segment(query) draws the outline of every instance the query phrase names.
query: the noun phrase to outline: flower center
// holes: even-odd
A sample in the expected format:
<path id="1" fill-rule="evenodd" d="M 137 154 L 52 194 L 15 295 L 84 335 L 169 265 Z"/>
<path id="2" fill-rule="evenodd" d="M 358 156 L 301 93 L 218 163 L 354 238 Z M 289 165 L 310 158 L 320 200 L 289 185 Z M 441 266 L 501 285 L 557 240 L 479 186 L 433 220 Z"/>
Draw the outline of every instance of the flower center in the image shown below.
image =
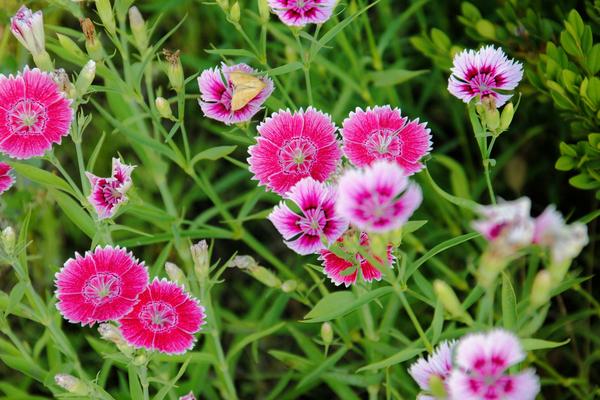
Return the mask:
<path id="1" fill-rule="evenodd" d="M 42 103 L 31 99 L 24 99 L 17 101 L 8 112 L 7 120 L 9 129 L 11 133 L 25 136 L 30 135 L 40 135 L 44 133 L 47 121 L 47 109 Z"/>
<path id="2" fill-rule="evenodd" d="M 139 317 L 145 328 L 154 332 L 162 332 L 172 329 L 178 322 L 178 316 L 173 306 L 163 301 L 151 301 L 143 307 L 139 314 Z"/>
<path id="3" fill-rule="evenodd" d="M 284 143 L 278 153 L 278 157 L 279 163 L 282 168 L 284 173 L 294 175 L 300 175 L 305 176 L 309 174 L 315 161 L 317 150 L 316 146 L 308 139 L 303 137 L 294 138 Z"/>
<path id="4" fill-rule="evenodd" d="M 314 236 L 318 236 L 322 233 L 327 221 L 325 214 L 322 209 L 311 209 L 304 212 L 304 217 L 298 222 L 299 226 L 305 234 Z"/>
<path id="5" fill-rule="evenodd" d="M 399 130 L 381 129 L 383 130 L 377 130 L 371 133 L 365 144 L 370 155 L 377 159 L 394 159 L 402 154 L 402 142 L 399 136 Z"/>
<path id="6" fill-rule="evenodd" d="M 85 282 L 82 293 L 87 302 L 94 304 L 96 306 L 104 304 L 116 297 L 120 295 L 122 287 L 121 279 L 118 275 L 110 272 L 99 272 L 92 276 Z"/>

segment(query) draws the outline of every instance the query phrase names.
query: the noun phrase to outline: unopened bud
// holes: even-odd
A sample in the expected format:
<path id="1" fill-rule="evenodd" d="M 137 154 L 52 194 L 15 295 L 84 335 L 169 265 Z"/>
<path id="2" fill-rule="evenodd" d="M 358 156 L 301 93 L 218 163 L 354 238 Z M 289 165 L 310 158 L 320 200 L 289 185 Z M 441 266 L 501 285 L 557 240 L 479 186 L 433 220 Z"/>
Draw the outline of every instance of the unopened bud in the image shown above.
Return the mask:
<path id="1" fill-rule="evenodd" d="M 445 282 L 440 280 L 435 280 L 433 286 L 434 292 L 441 302 L 444 308 L 450 315 L 456 318 L 463 319 L 471 321 L 470 317 L 463 308 L 455 293 L 451 287 Z"/>
<path id="2" fill-rule="evenodd" d="M 79 75 L 75 85 L 77 93 L 80 97 L 86 94 L 94 79 L 96 74 L 96 62 L 90 59 L 84 66 L 81 71 Z"/>
<path id="3" fill-rule="evenodd" d="M 250 274 L 252 276 L 259 281 L 265 285 L 269 287 L 276 288 L 280 287 L 282 283 L 276 275 L 268 269 L 264 267 L 255 264 L 255 265 L 251 267 L 247 270 Z"/>
<path id="4" fill-rule="evenodd" d="M 297 281 L 295 280 L 286 280 L 281 286 L 281 290 L 286 293 L 290 293 L 294 291 L 295 291 L 298 286 Z"/>
<path id="5" fill-rule="evenodd" d="M 109 32 L 111 35 L 115 36 L 116 32 L 116 25 L 114 17 L 113 10 L 111 5 L 110 0 L 95 0 L 96 7 L 99 16 L 104 26 L 105 30 Z"/>
<path id="6" fill-rule="evenodd" d="M 268 3 L 268 0 L 258 0 L 258 5 L 259 15 L 262 23 L 264 24 L 269 21 L 270 15 L 270 7 Z"/>
<path id="7" fill-rule="evenodd" d="M 191 246 L 190 250 L 194 264 L 194 268 L 197 279 L 201 282 L 204 282 L 208 277 L 210 264 L 209 249 L 207 242 L 204 240 L 202 240 L 197 243 Z"/>
<path id="8" fill-rule="evenodd" d="M 329 346 L 333 341 L 333 331 L 331 323 L 327 322 L 324 322 L 321 326 L 321 338 L 323 342 L 326 346 Z"/>
<path id="9" fill-rule="evenodd" d="M 508 129 L 509 128 L 513 118 L 514 114 L 514 107 L 512 103 L 509 103 L 504 106 L 500 119 L 500 130 L 504 131 Z"/>
<path id="10" fill-rule="evenodd" d="M 236 1 L 230 9 L 229 16 L 229 18 L 232 22 L 237 24 L 240 20 L 241 15 L 241 11 L 240 7 L 239 2 Z"/>
<path id="11" fill-rule="evenodd" d="M 253 257 L 246 255 L 243 255 L 239 256 L 235 256 L 229 263 L 229 267 L 239 268 L 244 270 L 249 269 L 257 265 L 257 263 L 253 258 Z"/>
<path id="12" fill-rule="evenodd" d="M 144 53 L 148 46 L 148 39 L 146 25 L 144 20 L 139 10 L 136 6 L 132 6 L 129 10 L 129 21 L 135 43 L 140 53 Z"/>
<path id="13" fill-rule="evenodd" d="M 491 287 L 505 267 L 508 265 L 509 257 L 502 248 L 498 249 L 492 246 L 491 246 L 481 255 L 479 262 L 479 267 L 477 271 L 477 278 L 478 282 L 482 287 L 487 288 Z"/>
<path id="14" fill-rule="evenodd" d="M 121 333 L 117 327 L 109 323 L 103 323 L 98 326 L 98 331 L 102 339 L 109 341 L 118 345 L 124 343 L 124 339 Z"/>
<path id="15" fill-rule="evenodd" d="M 148 358 L 146 354 L 142 353 L 143 354 L 140 354 L 134 358 L 133 363 L 134 365 L 139 366 L 145 365 L 148 361 Z"/>
<path id="16" fill-rule="evenodd" d="M 540 270 L 536 276 L 533 282 L 530 298 L 531 305 L 536 308 L 546 304 L 550 297 L 550 292 L 552 288 L 552 278 L 550 273 L 546 270 Z"/>
<path id="17" fill-rule="evenodd" d="M 172 51 L 167 49 L 163 49 L 163 54 L 167 62 L 167 75 L 170 83 L 172 87 L 176 92 L 180 92 L 183 88 L 184 84 L 184 77 L 182 65 L 180 59 L 180 50 Z"/>
<path id="18" fill-rule="evenodd" d="M 227 12 L 229 9 L 229 0 L 216 0 L 217 5 L 225 12 Z"/>
<path id="19" fill-rule="evenodd" d="M 161 97 L 157 97 L 155 100 L 155 105 L 161 117 L 166 119 L 173 120 L 174 118 L 171 107 L 169 103 L 165 98 Z"/>
<path id="20" fill-rule="evenodd" d="M 82 396 L 88 395 L 90 391 L 88 387 L 84 382 L 73 376 L 68 374 L 58 374 L 54 376 L 55 380 L 55 383 L 70 393 Z"/>
<path id="21" fill-rule="evenodd" d="M 179 284 L 184 284 L 186 280 L 186 278 L 184 272 L 175 264 L 170 262 L 166 262 L 165 265 L 165 270 L 170 280 L 175 282 Z"/>
<path id="22" fill-rule="evenodd" d="M 2 232 L 0 236 L 0 240 L 5 253 L 8 255 L 12 255 L 15 249 L 16 237 L 15 232 L 11 226 L 5 228 Z"/>

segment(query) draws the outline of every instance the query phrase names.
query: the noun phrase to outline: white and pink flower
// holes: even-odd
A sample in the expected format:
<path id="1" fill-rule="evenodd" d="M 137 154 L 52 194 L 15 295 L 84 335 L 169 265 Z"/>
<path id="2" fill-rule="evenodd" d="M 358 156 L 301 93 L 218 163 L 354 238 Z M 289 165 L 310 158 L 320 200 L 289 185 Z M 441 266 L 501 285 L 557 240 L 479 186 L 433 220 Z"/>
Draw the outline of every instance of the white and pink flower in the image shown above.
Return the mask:
<path id="1" fill-rule="evenodd" d="M 549 205 L 535 220 L 533 242 L 550 250 L 552 262 L 557 264 L 576 258 L 589 241 L 586 224 L 581 223 L 573 223 L 569 225 L 566 224 L 562 215 L 556 209 L 553 205 Z"/>
<path id="2" fill-rule="evenodd" d="M 456 345 L 456 341 L 443 341 L 436 347 L 435 351 L 426 358 L 424 357 L 420 358 L 410 367 L 408 371 L 424 393 L 420 393 L 418 400 L 433 399 L 435 398 L 426 393 L 431 393 L 431 388 L 430 384 L 433 378 L 438 379 L 445 384 L 453 369 L 453 352 Z"/>
<path id="3" fill-rule="evenodd" d="M 12 167 L 8 164 L 0 161 L 0 194 L 4 193 L 11 188 L 15 181 L 15 179 L 13 175 L 13 171 Z"/>
<path id="4" fill-rule="evenodd" d="M 325 22 L 331 17 L 336 4 L 338 0 L 268 0 L 269 5 L 273 11 L 280 19 L 283 23 L 289 26 L 303 26 L 307 24 L 320 24 Z"/>
<path id="5" fill-rule="evenodd" d="M 11 19 L 11 31 L 20 43 L 34 56 L 45 52 L 45 38 L 43 20 L 43 15 L 42 11 L 33 12 L 23 4 Z"/>
<path id="6" fill-rule="evenodd" d="M 124 164 L 117 158 L 112 158 L 112 176 L 107 178 L 98 177 L 88 171 L 86 174 L 92 187 L 88 200 L 96 211 L 99 219 L 112 218 L 118 210 L 119 206 L 128 200 L 126 194 L 132 184 L 131 174 L 135 166 Z"/>

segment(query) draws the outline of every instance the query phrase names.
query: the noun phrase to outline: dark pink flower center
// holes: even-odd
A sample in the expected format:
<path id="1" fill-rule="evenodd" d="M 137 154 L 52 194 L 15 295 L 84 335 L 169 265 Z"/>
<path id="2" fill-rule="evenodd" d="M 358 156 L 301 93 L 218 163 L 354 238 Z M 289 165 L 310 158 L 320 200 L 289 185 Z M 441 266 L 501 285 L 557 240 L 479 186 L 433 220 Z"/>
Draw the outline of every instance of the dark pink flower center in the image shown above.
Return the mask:
<path id="1" fill-rule="evenodd" d="M 43 134 L 48 120 L 46 107 L 41 102 L 30 99 L 21 99 L 9 110 L 7 116 L 8 128 L 12 133 L 25 136 L 32 135 L 39 135 Z"/>
<path id="2" fill-rule="evenodd" d="M 145 327 L 147 329 L 153 332 L 161 332 L 169 330 L 178 324 L 178 315 L 174 307 L 170 304 L 163 301 L 152 301 L 143 306 L 139 314 L 140 320 Z"/>
<path id="3" fill-rule="evenodd" d="M 299 219 L 298 224 L 301 230 L 306 234 L 314 236 L 319 236 L 323 231 L 327 223 L 327 219 L 325 214 L 323 210 L 319 208 L 320 209 L 312 209 L 304 211 L 304 216 Z"/>
<path id="4" fill-rule="evenodd" d="M 465 76 L 468 85 L 465 85 L 464 90 L 473 94 L 479 94 L 482 96 L 491 95 L 495 94 L 494 89 L 502 88 L 502 86 L 507 82 L 503 75 L 497 73 L 496 68 L 484 65 L 484 66 L 478 69 L 472 66 L 467 72 Z"/>
<path id="5" fill-rule="evenodd" d="M 98 272 L 86 281 L 82 290 L 82 294 L 87 302 L 91 303 L 97 306 L 104 304 L 119 296 L 122 288 L 122 283 L 120 278 L 117 274 L 109 272 Z"/>
<path id="6" fill-rule="evenodd" d="M 288 174 L 305 176 L 309 174 L 316 159 L 317 148 L 312 141 L 304 137 L 298 137 L 285 142 L 278 153 L 278 159 L 279 163 L 282 168 L 284 173 Z"/>
<path id="7" fill-rule="evenodd" d="M 370 155 L 376 159 L 394 159 L 402 154 L 402 142 L 399 136 L 399 130 L 380 129 L 372 132 L 367 140 L 365 144 Z"/>

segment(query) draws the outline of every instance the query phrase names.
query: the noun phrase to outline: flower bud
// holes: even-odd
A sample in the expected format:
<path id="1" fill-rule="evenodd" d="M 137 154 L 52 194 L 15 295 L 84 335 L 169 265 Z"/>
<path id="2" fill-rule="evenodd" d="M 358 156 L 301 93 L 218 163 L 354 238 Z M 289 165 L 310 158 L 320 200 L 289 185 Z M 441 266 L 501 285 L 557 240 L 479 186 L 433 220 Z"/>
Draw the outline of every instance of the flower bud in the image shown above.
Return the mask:
<path id="1" fill-rule="evenodd" d="M 201 282 L 204 282 L 208 278 L 210 265 L 210 260 L 208 244 L 205 240 L 202 240 L 197 243 L 191 246 L 190 250 L 194 264 L 194 268 L 197 279 Z"/>
<path id="2" fill-rule="evenodd" d="M 155 100 L 155 105 L 161 117 L 166 119 L 173 120 L 174 120 L 174 117 L 172 113 L 171 107 L 169 103 L 165 98 L 161 97 L 157 97 Z"/>
<path id="3" fill-rule="evenodd" d="M 82 96 L 87 93 L 88 90 L 95 77 L 96 71 L 96 62 L 90 59 L 84 66 L 81 71 L 79 75 L 75 85 L 78 96 Z"/>
<path id="4" fill-rule="evenodd" d="M 124 343 L 124 339 L 121 333 L 117 327 L 109 323 L 101 323 L 98 328 L 98 331 L 102 339 L 109 341 L 118 345 Z"/>
<path id="5" fill-rule="evenodd" d="M 321 326 L 321 338 L 325 346 L 329 346 L 333 341 L 333 331 L 331 323 L 327 322 L 324 322 Z"/>
<path id="6" fill-rule="evenodd" d="M 509 253 L 499 246 L 490 245 L 480 258 L 479 267 L 477 271 L 477 278 L 478 282 L 482 287 L 487 288 L 491 287 L 496 280 L 498 276 L 507 265 L 510 259 Z"/>
<path id="7" fill-rule="evenodd" d="M 286 280 L 281 286 L 281 290 L 286 293 L 290 293 L 294 291 L 295 291 L 298 286 L 298 284 L 296 280 Z"/>
<path id="8" fill-rule="evenodd" d="M 185 283 L 186 279 L 184 272 L 175 264 L 170 262 L 166 262 L 165 265 L 165 270 L 170 280 L 175 282 L 181 285 Z"/>
<path id="9" fill-rule="evenodd" d="M 116 34 L 116 25 L 112 7 L 110 1 L 111 0 L 95 0 L 96 8 L 99 16 L 104 26 L 105 30 L 115 37 Z"/>
<path id="10" fill-rule="evenodd" d="M 550 297 L 550 292 L 552 288 L 552 278 L 550 273 L 546 270 L 540 270 L 536 276 L 533 282 L 530 298 L 531 305 L 536 308 L 546 304 Z"/>
<path id="11" fill-rule="evenodd" d="M 239 23 L 241 15 L 241 11 L 240 7 L 239 2 L 235 2 L 231 8 L 230 7 L 229 17 L 230 21 L 236 24 Z"/>
<path id="12" fill-rule="evenodd" d="M 148 46 L 148 39 L 146 25 L 144 20 L 139 10 L 136 6 L 132 6 L 129 10 L 129 21 L 135 43 L 140 53 L 143 54 Z"/>
<path id="13" fill-rule="evenodd" d="M 229 264 L 229 268 L 230 267 L 238 268 L 244 270 L 249 269 L 257 265 L 257 263 L 251 256 L 245 255 L 240 255 L 242 256 L 237 256 L 232 259 Z"/>
<path id="14" fill-rule="evenodd" d="M 43 21 L 43 15 L 42 11 L 37 11 L 34 13 L 30 9 L 23 5 L 11 19 L 11 31 L 15 37 L 34 57 L 43 53 L 45 53 L 45 37 Z"/>
<path id="15" fill-rule="evenodd" d="M 508 129 L 512 121 L 514 114 L 514 107 L 512 103 L 509 103 L 504 106 L 500 119 L 500 127 L 499 125 L 500 130 L 504 131 Z"/>
<path id="16" fill-rule="evenodd" d="M 268 2 L 268 0 L 258 0 L 258 6 L 259 14 L 261 21 L 263 24 L 267 23 L 270 17 L 270 8 Z"/>
<path id="17" fill-rule="evenodd" d="M 227 12 L 229 9 L 229 0 L 216 0 L 217 5 L 225 12 Z"/>
<path id="18" fill-rule="evenodd" d="M 2 245 L 4 252 L 8 255 L 12 255 L 15 249 L 16 237 L 15 232 L 11 226 L 5 228 L 2 232 L 0 236 L 0 241 Z"/>
<path id="19" fill-rule="evenodd" d="M 72 393 L 81 396 L 85 396 L 89 394 L 91 389 L 87 386 L 84 382 L 73 376 L 68 374 L 56 374 L 54 378 L 55 378 L 55 383 L 70 393 Z"/>
<path id="20" fill-rule="evenodd" d="M 133 361 L 133 364 L 137 366 L 141 366 L 147 363 L 148 362 L 148 358 L 146 354 L 142 353 L 135 357 Z"/>
<path id="21" fill-rule="evenodd" d="M 104 56 L 104 51 L 101 42 L 97 39 L 95 31 L 95 27 L 93 23 L 89 18 L 85 18 L 80 20 L 81 28 L 85 38 L 85 44 L 87 52 L 91 59 L 95 61 L 100 61 Z"/>
<path id="22" fill-rule="evenodd" d="M 268 287 L 277 288 L 281 287 L 282 283 L 276 275 L 268 269 L 258 265 L 249 268 L 248 272 L 256 279 Z"/>
<path id="23" fill-rule="evenodd" d="M 446 399 L 447 397 L 446 389 L 443 380 L 438 375 L 432 374 L 429 380 L 429 385 L 430 391 L 434 396 L 434 398 L 438 399 Z"/>
<path id="24" fill-rule="evenodd" d="M 445 282 L 440 280 L 435 280 L 433 286 L 434 291 L 436 295 L 440 300 L 444 308 L 449 314 L 455 318 L 462 319 L 467 321 L 471 321 L 471 317 L 466 313 L 452 288 Z"/>
<path id="25" fill-rule="evenodd" d="M 491 96 L 484 96 L 481 101 L 483 108 L 483 113 L 482 118 L 484 123 L 487 128 L 493 131 L 497 130 L 500 124 L 500 115 L 498 111 L 496 106 L 495 99 Z"/>
<path id="26" fill-rule="evenodd" d="M 184 84 L 184 77 L 182 65 L 180 59 L 180 51 L 178 50 L 174 51 L 174 52 L 164 48 L 163 53 L 167 62 L 167 75 L 170 83 L 172 87 L 176 92 L 180 92 L 183 88 Z"/>

